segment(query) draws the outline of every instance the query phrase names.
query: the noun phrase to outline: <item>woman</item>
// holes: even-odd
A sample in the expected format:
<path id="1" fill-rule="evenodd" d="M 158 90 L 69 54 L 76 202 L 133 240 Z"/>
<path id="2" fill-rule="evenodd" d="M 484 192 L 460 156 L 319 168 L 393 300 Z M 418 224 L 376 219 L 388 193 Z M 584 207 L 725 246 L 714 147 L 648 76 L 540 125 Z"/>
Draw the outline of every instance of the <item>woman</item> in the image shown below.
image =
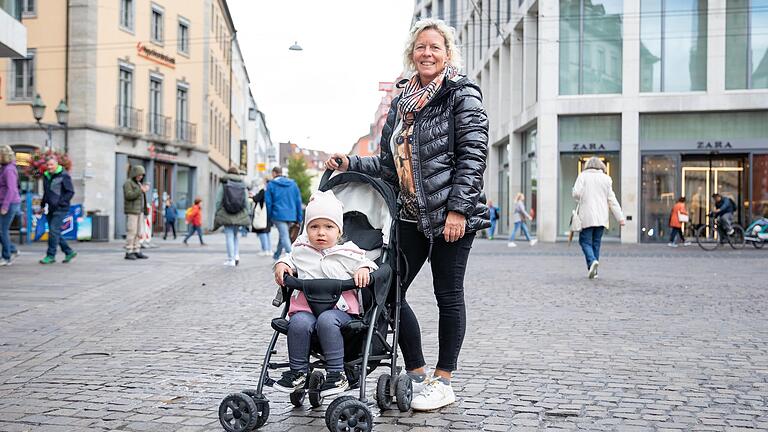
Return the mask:
<path id="1" fill-rule="evenodd" d="M 512 221 L 514 225 L 507 246 L 510 247 L 516 247 L 517 245 L 514 241 L 518 230 L 522 230 L 525 237 L 531 246 L 535 245 L 537 241 L 536 239 L 530 239 L 528 229 L 526 224 L 526 220 L 532 220 L 532 217 L 526 210 L 524 202 L 525 196 L 521 193 L 516 194 L 515 204 L 513 210 Z"/>
<path id="2" fill-rule="evenodd" d="M 607 167 L 598 157 L 591 157 L 586 163 L 583 171 L 577 178 L 572 191 L 572 196 L 577 202 L 578 214 L 582 222 L 582 229 L 579 235 L 579 243 L 585 256 L 589 279 L 597 279 L 601 241 L 605 229 L 609 224 L 609 208 L 621 226 L 625 226 L 625 220 L 619 203 L 612 188 L 612 179 L 605 172 Z"/>
<path id="3" fill-rule="evenodd" d="M 12 243 L 10 235 L 10 226 L 20 209 L 20 195 L 18 185 L 18 174 L 15 159 L 15 155 L 10 146 L 4 145 L 0 147 L 0 243 L 2 246 L 2 258 L 0 261 L 0 266 L 6 266 L 11 265 L 12 260 L 18 253 L 16 246 Z"/>
<path id="4" fill-rule="evenodd" d="M 455 398 L 450 379 L 455 368 L 465 333 L 464 279 L 467 261 L 475 233 L 490 226 L 489 213 L 482 192 L 487 153 L 488 125 L 479 87 L 457 71 L 461 66 L 461 55 L 455 42 L 453 29 L 440 20 L 426 19 L 417 22 L 411 30 L 404 57 L 406 69 L 416 72 L 410 79 L 397 84 L 404 90 L 392 103 L 382 135 L 380 155 L 363 157 L 334 154 L 326 163 L 326 168 L 363 172 L 383 179 L 398 190 L 401 206 L 398 216 L 399 242 L 410 270 L 403 284 L 403 295 L 426 260 L 430 260 L 436 298 L 439 310 L 439 358 L 432 378 L 428 377 L 422 350 L 419 322 L 403 296 L 399 342 L 408 374 L 415 383 L 414 393 L 420 392 L 411 403 L 413 410 L 433 410 L 453 403 Z"/>
<path id="5" fill-rule="evenodd" d="M 265 185 L 252 199 L 254 203 L 254 209 L 252 219 L 252 228 L 258 235 L 260 242 L 261 250 L 260 255 L 265 256 L 272 256 L 270 234 L 272 226 L 271 220 L 268 217 L 265 201 L 265 190 L 269 180 L 265 180 Z"/>
<path id="6" fill-rule="evenodd" d="M 677 247 L 676 237 L 679 236 L 682 241 L 684 246 L 689 246 L 690 242 L 686 240 L 683 234 L 682 227 L 682 222 L 688 222 L 688 214 L 685 203 L 687 198 L 681 196 L 673 207 L 670 216 L 669 227 L 670 225 L 670 236 L 668 246 L 673 247 Z"/>
<path id="7" fill-rule="evenodd" d="M 242 226 L 250 226 L 250 218 L 248 212 L 248 195 L 246 186 L 237 168 L 231 166 L 221 181 L 221 186 L 218 191 L 216 199 L 216 210 L 213 231 L 223 226 L 226 241 L 227 259 L 223 265 L 233 267 L 239 265 L 240 258 L 239 253 L 239 232 Z"/>

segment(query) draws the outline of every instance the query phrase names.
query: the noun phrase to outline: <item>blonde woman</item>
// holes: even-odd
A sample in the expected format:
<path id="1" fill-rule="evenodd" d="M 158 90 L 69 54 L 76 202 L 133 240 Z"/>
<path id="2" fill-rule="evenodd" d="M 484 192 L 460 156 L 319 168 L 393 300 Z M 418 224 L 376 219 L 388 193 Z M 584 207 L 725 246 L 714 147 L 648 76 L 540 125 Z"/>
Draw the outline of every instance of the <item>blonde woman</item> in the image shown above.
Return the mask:
<path id="1" fill-rule="evenodd" d="M 537 239 L 531 239 L 529 233 L 526 222 L 526 220 L 532 220 L 532 217 L 526 210 L 524 202 L 525 197 L 523 193 L 518 193 L 516 196 L 513 208 L 512 221 L 514 225 L 507 246 L 510 247 L 516 247 L 517 245 L 514 241 L 518 230 L 521 230 L 526 239 L 532 247 L 537 243 Z"/>
<path id="2" fill-rule="evenodd" d="M 471 246 L 476 232 L 490 227 L 489 210 L 481 198 L 488 143 L 488 123 L 479 87 L 459 72 L 461 65 L 461 54 L 455 42 L 453 29 L 440 20 L 426 19 L 414 23 L 405 51 L 405 67 L 414 72 L 411 78 L 398 84 L 404 91 L 392 103 L 382 135 L 380 155 L 363 157 L 334 154 L 325 165 L 330 169 L 358 171 L 382 178 L 397 190 L 402 205 L 398 215 L 399 243 L 410 270 L 402 286 L 403 295 L 399 344 L 402 350 L 406 369 L 414 384 L 413 409 L 424 411 L 437 409 L 455 402 L 455 396 L 451 384 L 452 373 L 456 368 L 466 329 L 466 315 L 464 299 L 464 276 Z M 417 318 L 405 299 L 406 290 L 429 257 L 436 299 L 439 310 L 439 352 L 437 364 L 432 377 L 428 375 L 422 350 L 421 331 Z"/>
<path id="3" fill-rule="evenodd" d="M 579 234 L 579 243 L 585 256 L 589 279 L 597 278 L 602 237 L 605 229 L 609 224 L 609 208 L 621 226 L 625 226 L 625 220 L 619 203 L 612 188 L 612 178 L 606 174 L 606 165 L 598 157 L 591 157 L 586 163 L 584 169 L 579 175 L 573 187 L 572 196 L 578 202 L 579 216 L 582 222 L 582 229 Z"/>
<path id="4" fill-rule="evenodd" d="M 20 210 L 20 195 L 18 185 L 18 178 L 17 167 L 15 161 L 15 154 L 10 146 L 4 145 L 0 147 L 0 242 L 2 245 L 2 258 L 0 261 L 0 266 L 4 266 L 11 265 L 12 260 L 18 253 L 16 246 L 12 243 L 9 230 L 11 224 Z"/>

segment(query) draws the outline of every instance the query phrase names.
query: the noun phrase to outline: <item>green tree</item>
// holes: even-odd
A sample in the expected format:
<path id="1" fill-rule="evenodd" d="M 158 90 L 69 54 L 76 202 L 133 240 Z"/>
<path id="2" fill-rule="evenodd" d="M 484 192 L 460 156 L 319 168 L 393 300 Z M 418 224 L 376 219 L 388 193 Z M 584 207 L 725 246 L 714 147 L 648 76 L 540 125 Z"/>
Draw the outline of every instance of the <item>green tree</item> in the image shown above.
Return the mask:
<path id="1" fill-rule="evenodd" d="M 308 203 L 311 193 L 311 177 L 307 172 L 307 164 L 303 157 L 299 156 L 294 156 L 288 159 L 288 177 L 294 180 L 300 189 L 302 201 L 304 204 Z"/>

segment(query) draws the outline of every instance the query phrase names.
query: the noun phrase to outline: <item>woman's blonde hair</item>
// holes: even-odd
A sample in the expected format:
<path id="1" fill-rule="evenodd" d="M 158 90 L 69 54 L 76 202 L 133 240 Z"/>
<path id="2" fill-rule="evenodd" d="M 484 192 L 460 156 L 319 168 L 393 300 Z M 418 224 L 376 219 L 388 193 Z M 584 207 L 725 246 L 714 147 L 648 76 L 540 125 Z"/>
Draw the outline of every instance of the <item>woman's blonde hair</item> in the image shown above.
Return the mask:
<path id="1" fill-rule="evenodd" d="M 603 171 L 605 173 L 607 170 L 605 163 L 599 158 L 597 157 L 590 157 L 592 158 L 588 159 L 586 163 L 584 168 L 585 170 L 590 169 L 595 169 Z"/>
<path id="2" fill-rule="evenodd" d="M 462 56 L 460 50 L 455 41 L 455 29 L 441 20 L 432 18 L 426 18 L 416 22 L 410 31 L 409 36 L 404 52 L 404 65 L 407 71 L 412 72 L 417 70 L 412 58 L 416 40 L 421 32 L 425 30 L 432 29 L 441 34 L 445 40 L 447 55 L 446 63 L 460 70 L 463 65 Z"/>
<path id="3" fill-rule="evenodd" d="M 0 164 L 7 164 L 12 162 L 15 158 L 15 154 L 11 147 L 7 145 L 2 145 L 4 146 L 0 146 Z"/>
<path id="4" fill-rule="evenodd" d="M 522 193 L 517 193 L 516 198 L 515 196 L 515 201 L 517 202 L 525 198 L 525 195 Z"/>

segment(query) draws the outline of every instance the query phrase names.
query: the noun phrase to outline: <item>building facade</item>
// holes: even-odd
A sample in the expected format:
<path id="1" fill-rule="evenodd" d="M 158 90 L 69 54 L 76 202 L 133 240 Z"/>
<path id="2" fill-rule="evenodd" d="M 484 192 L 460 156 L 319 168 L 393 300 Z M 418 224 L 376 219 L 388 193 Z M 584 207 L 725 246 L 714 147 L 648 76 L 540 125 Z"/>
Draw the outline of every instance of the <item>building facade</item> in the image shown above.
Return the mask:
<path id="1" fill-rule="evenodd" d="M 21 22 L 24 16 L 28 16 L 34 13 L 35 2 L 13 0 L 0 0 L 0 58 L 22 58 L 26 57 L 26 43 L 27 35 L 26 28 Z M 2 97 L 2 90 L 0 90 L 0 97 Z"/>
<path id="2" fill-rule="evenodd" d="M 508 232 L 512 197 L 521 191 L 536 215 L 532 227 L 538 238 L 550 242 L 565 237 L 572 208 L 571 188 L 586 159 L 595 155 L 605 161 L 628 222 L 621 230 L 613 220 L 607 234 L 629 243 L 665 241 L 671 207 L 679 196 L 686 196 L 693 223 L 703 223 L 712 207 L 711 194 L 717 192 L 732 197 L 738 206 L 736 217 L 743 225 L 768 213 L 768 14 L 768 4 L 761 0 L 695 0 L 684 2 L 658 0 L 423 0 L 416 3 L 414 18 L 432 16 L 443 19 L 456 28 L 465 61 L 465 73 L 481 85 L 490 122 L 489 156 L 485 187 L 488 198 L 502 205 L 501 232 Z"/>
<path id="3" fill-rule="evenodd" d="M 0 143 L 11 145 L 20 156 L 46 147 L 45 137 L 32 118 L 30 103 L 37 93 L 51 106 L 57 101 L 65 100 L 70 110 L 68 128 L 54 130 L 50 148 L 68 154 L 72 162 L 72 176 L 76 191 L 75 202 L 83 204 L 85 211 L 110 216 L 110 232 L 118 239 L 125 233 L 122 188 L 130 165 L 142 164 L 148 172 L 145 181 L 150 184 L 154 228 L 159 231 L 163 228 L 162 214 L 166 199 L 170 198 L 180 215 L 198 195 L 205 200 L 204 208 L 212 212 L 215 187 L 228 166 L 240 164 L 240 154 L 232 152 L 233 142 L 239 142 L 246 128 L 242 118 L 232 113 L 247 113 L 249 100 L 239 95 L 234 99 L 232 54 L 235 31 L 225 0 L 208 0 L 191 5 L 177 0 L 113 0 L 114 7 L 105 7 L 95 0 L 84 0 L 75 7 L 71 2 L 30 2 L 39 9 L 22 17 L 29 33 L 26 61 L 0 61 L 0 78 L 10 94 L 0 102 Z M 49 107 L 42 121 L 56 124 L 55 113 Z M 238 82 L 237 92 L 247 94 L 248 82 L 247 78 Z M 36 182 L 28 181 L 22 186 L 36 193 Z M 244 65 L 240 58 L 238 76 L 243 75 Z M 184 229 L 184 217 L 179 217 L 179 228 Z"/>

